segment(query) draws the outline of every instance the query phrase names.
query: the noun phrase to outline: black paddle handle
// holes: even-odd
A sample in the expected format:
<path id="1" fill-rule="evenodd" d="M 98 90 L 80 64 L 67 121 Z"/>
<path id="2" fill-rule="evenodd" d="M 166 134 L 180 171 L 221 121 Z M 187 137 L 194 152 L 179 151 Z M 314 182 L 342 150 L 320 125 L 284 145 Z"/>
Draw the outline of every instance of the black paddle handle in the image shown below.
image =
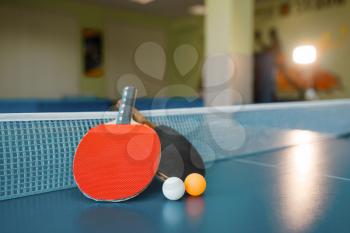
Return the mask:
<path id="1" fill-rule="evenodd" d="M 119 110 L 116 123 L 119 124 L 130 124 L 132 116 L 132 111 L 135 104 L 136 97 L 137 93 L 137 89 L 135 87 L 131 86 L 126 86 L 123 90 L 121 101 L 119 108 Z"/>

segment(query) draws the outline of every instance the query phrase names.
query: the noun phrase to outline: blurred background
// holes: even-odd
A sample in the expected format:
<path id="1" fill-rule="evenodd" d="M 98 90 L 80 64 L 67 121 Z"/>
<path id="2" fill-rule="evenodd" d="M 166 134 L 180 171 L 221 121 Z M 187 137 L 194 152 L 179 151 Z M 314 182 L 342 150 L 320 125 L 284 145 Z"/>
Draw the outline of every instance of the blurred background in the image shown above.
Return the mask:
<path id="1" fill-rule="evenodd" d="M 161 0 L 0 0 L 0 112 L 42 112 L 97 111 L 111 110 L 114 102 L 120 97 L 121 89 L 126 85 L 135 85 L 138 89 L 137 108 L 144 109 L 214 106 L 242 104 L 345 98 L 350 98 L 350 39 L 349 35 L 350 19 L 350 2 L 345 0 Z"/>

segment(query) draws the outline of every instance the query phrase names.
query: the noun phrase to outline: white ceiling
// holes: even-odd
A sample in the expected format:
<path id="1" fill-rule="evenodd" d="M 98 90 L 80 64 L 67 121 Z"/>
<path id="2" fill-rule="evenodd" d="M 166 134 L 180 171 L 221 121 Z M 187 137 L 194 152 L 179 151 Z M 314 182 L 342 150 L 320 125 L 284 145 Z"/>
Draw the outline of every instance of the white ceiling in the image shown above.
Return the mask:
<path id="1" fill-rule="evenodd" d="M 81 3 L 87 3 L 85 2 L 101 5 L 112 7 L 119 9 L 123 9 L 145 13 L 164 16 L 183 16 L 190 15 L 188 10 L 190 6 L 201 4 L 204 4 L 204 0 L 154 0 L 153 2 L 146 4 L 141 4 L 128 0 L 75 0 Z"/>

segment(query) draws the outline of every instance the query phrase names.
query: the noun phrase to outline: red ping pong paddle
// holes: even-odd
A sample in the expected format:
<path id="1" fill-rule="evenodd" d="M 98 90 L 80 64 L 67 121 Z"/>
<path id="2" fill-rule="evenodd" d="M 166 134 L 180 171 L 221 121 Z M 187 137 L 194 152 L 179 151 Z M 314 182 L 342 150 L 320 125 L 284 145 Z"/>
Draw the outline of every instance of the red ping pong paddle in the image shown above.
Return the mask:
<path id="1" fill-rule="evenodd" d="M 156 173 L 159 165 L 160 157 L 160 141 L 156 132 L 150 127 L 143 125 L 131 125 L 130 122 L 132 114 L 132 109 L 135 102 L 136 94 L 136 89 L 133 87 L 124 87 L 122 99 L 116 125 L 99 125 L 89 130 L 81 140 L 76 150 L 73 163 L 73 172 L 74 178 L 78 187 L 85 196 L 97 201 L 114 201 L 114 202 L 126 200 L 136 196 L 144 190 L 149 185 Z"/>

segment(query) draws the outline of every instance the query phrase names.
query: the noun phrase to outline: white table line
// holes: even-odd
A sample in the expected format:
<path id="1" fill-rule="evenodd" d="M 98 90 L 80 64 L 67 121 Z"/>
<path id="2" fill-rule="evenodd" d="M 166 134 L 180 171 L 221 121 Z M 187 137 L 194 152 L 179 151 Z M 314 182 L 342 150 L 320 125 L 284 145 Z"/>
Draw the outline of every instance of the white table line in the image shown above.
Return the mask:
<path id="1" fill-rule="evenodd" d="M 255 165 L 260 166 L 273 168 L 277 169 L 281 169 L 276 165 L 260 162 L 244 159 L 235 159 L 234 161 L 247 164 Z M 330 175 L 328 174 L 324 174 L 326 175 L 320 175 L 327 178 L 339 180 L 344 181 L 350 181 L 350 178 L 343 177 Z"/>

